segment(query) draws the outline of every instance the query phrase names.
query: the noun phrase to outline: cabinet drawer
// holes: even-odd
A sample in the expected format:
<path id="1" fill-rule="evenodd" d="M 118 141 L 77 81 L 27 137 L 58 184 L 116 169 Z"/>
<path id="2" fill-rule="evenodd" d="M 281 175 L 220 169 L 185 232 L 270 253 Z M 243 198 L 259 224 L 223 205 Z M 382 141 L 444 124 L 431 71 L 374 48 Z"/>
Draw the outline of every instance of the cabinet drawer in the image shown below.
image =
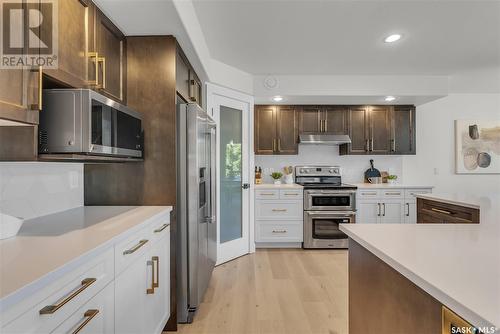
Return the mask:
<path id="1" fill-rule="evenodd" d="M 101 334 L 114 333 L 114 284 L 111 283 L 88 302 L 79 309 L 59 326 L 53 333 L 58 334 L 74 333 L 76 330 L 80 334 L 88 333 L 89 334 Z"/>
<path id="2" fill-rule="evenodd" d="M 277 220 L 286 219 L 302 219 L 303 214 L 302 207 L 302 201 L 258 201 L 256 204 L 256 219 L 279 219 Z"/>
<path id="3" fill-rule="evenodd" d="M 278 223 L 266 221 L 257 221 L 256 224 L 257 229 L 256 242 L 303 242 L 303 226 L 302 221 L 298 221 L 291 223 Z"/>
<path id="4" fill-rule="evenodd" d="M 365 189 L 359 189 L 357 192 L 357 197 L 360 198 L 375 198 L 379 197 L 379 190 L 369 189 L 371 190 Z"/>
<path id="5" fill-rule="evenodd" d="M 279 190 L 267 189 L 259 189 L 255 191 L 255 198 L 258 199 L 278 199 L 279 197 Z"/>
<path id="6" fill-rule="evenodd" d="M 107 252 L 79 267 L 31 296 L 29 300 L 21 302 L 19 306 L 25 306 L 31 303 L 30 309 L 10 322 L 9 319 L 14 315 L 10 313 L 2 314 L 2 322 L 8 324 L 0 330 L 1 333 L 50 333 L 72 314 L 87 302 L 110 282 L 112 281 L 114 273 L 113 260 L 113 250 L 111 247 Z"/>
<path id="7" fill-rule="evenodd" d="M 291 199 L 302 199 L 303 197 L 303 193 L 301 189 L 291 189 L 289 190 L 283 189 L 279 191 L 279 195 L 280 199 L 286 200 Z"/>
<path id="8" fill-rule="evenodd" d="M 421 189 L 406 189 L 405 192 L 405 197 L 406 201 L 410 203 L 412 202 L 416 202 L 416 198 L 415 196 L 419 194 L 425 194 L 430 193 L 433 191 L 430 189 L 425 189 L 419 188 Z"/>
<path id="9" fill-rule="evenodd" d="M 121 242 L 116 245 L 114 250 L 115 256 L 115 276 L 117 276 L 128 266 L 135 260 L 143 256 L 149 248 L 151 244 L 153 236 L 153 224 L 148 224 L 148 225 L 132 235 L 128 238 Z"/>
<path id="10" fill-rule="evenodd" d="M 404 193 L 405 195 L 404 189 L 395 189 L 391 190 L 389 189 L 385 189 L 380 191 L 380 195 L 387 198 L 404 198 Z"/>
<path id="11" fill-rule="evenodd" d="M 479 223 L 479 215 L 480 217 L 479 209 L 470 208 L 441 202 L 423 199 L 418 198 L 417 201 L 417 222 L 420 223 Z"/>

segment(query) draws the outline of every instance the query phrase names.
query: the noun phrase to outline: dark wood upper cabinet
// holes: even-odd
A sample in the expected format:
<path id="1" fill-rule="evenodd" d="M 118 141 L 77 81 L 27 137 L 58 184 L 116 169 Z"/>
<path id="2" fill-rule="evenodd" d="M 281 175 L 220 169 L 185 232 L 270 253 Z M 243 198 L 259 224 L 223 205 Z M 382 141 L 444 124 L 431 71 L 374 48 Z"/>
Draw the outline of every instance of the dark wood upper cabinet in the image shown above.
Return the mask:
<path id="1" fill-rule="evenodd" d="M 416 154 L 415 142 L 416 138 L 415 129 L 415 106 L 394 106 L 391 118 L 391 153 L 396 154 Z"/>
<path id="2" fill-rule="evenodd" d="M 370 153 L 375 154 L 390 154 L 390 114 L 391 108 L 388 106 L 374 106 L 370 107 L 369 114 L 369 142 L 370 146 L 369 149 Z"/>
<path id="3" fill-rule="evenodd" d="M 275 153 L 277 144 L 276 141 L 276 106 L 265 106 L 255 105 L 255 125 L 254 123 L 255 130 L 254 140 L 255 150 L 255 154 L 262 155 L 271 155 Z"/>
<path id="4" fill-rule="evenodd" d="M 323 131 L 327 133 L 337 135 L 341 135 L 348 134 L 347 122 L 348 118 L 348 112 L 349 110 L 347 106 L 325 106 L 322 112 L 323 126 Z"/>
<path id="5" fill-rule="evenodd" d="M 299 133 L 316 132 L 321 132 L 322 128 L 321 107 L 317 106 L 302 106 L 299 115 Z"/>
<path id="6" fill-rule="evenodd" d="M 276 106 L 276 117 L 277 145 L 277 154 L 290 155 L 294 155 L 298 154 L 298 145 L 297 106 Z"/>
<path id="7" fill-rule="evenodd" d="M 97 63 L 98 67 L 97 76 L 97 84 L 95 88 L 101 93 L 122 103 L 126 103 L 126 70 L 127 66 L 126 61 L 126 39 L 122 32 L 96 7 L 95 18 L 95 45 L 94 49 L 97 54 Z"/>
<path id="8" fill-rule="evenodd" d="M 351 144 L 345 144 L 341 145 L 339 150 L 341 155 L 350 154 L 366 154 L 369 150 L 369 142 L 368 138 L 369 132 L 369 107 L 363 106 L 351 106 L 348 111 L 348 134 L 351 139 Z"/>
<path id="9" fill-rule="evenodd" d="M 195 102 L 202 107 L 202 85 L 201 81 L 193 68 L 187 59 L 185 55 L 181 49 L 179 45 L 177 46 L 176 63 L 176 88 L 178 95 L 180 95 L 184 101 L 189 102 Z"/>
<path id="10" fill-rule="evenodd" d="M 45 74 L 66 85 L 78 88 L 84 88 L 89 84 L 88 69 L 92 60 L 89 58 L 88 47 L 89 37 L 94 37 L 90 32 L 93 28 L 92 23 L 94 6 L 91 1 L 85 0 L 67 0 L 58 2 L 58 69 L 44 69 Z M 51 29 L 41 30 L 42 36 L 52 34 Z M 43 17 L 50 17 L 48 14 Z"/>

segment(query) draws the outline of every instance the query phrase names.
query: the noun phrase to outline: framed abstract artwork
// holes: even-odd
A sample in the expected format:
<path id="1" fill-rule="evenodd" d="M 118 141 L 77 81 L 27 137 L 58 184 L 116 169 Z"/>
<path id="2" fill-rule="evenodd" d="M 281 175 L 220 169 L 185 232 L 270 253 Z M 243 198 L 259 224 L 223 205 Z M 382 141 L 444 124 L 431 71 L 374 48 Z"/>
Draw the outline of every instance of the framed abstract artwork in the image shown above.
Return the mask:
<path id="1" fill-rule="evenodd" d="M 500 174 L 500 119 L 495 120 L 455 120 L 456 168 L 456 174 Z"/>

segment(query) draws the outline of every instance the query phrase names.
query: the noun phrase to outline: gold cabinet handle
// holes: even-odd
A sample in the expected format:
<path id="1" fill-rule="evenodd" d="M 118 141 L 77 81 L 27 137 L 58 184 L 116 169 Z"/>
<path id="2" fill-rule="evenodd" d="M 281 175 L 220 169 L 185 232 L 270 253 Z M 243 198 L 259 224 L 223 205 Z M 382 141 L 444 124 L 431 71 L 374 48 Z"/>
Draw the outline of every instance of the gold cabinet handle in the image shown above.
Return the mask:
<path id="1" fill-rule="evenodd" d="M 284 230 L 273 230 L 272 233 L 285 233 L 288 231 Z"/>
<path id="2" fill-rule="evenodd" d="M 324 122 L 324 132 L 328 132 L 328 131 L 327 128 L 328 130 L 327 126 L 328 122 L 327 124 L 327 119 L 325 119 Z"/>
<path id="3" fill-rule="evenodd" d="M 152 269 L 151 274 L 151 287 L 146 289 L 146 293 L 149 294 L 154 294 L 155 282 L 155 264 L 154 266 L 155 261 L 155 257 L 152 257 L 151 261 L 147 261 L 147 265 L 151 265 Z"/>
<path id="4" fill-rule="evenodd" d="M 279 138 L 277 139 L 278 143 L 278 152 L 281 152 L 281 139 Z"/>
<path id="5" fill-rule="evenodd" d="M 81 281 L 81 286 L 77 288 L 61 301 L 59 303 L 51 305 L 48 305 L 42 308 L 39 312 L 39 314 L 43 315 L 48 314 L 53 314 L 59 309 L 78 295 L 86 289 L 95 282 L 96 282 L 96 278 L 85 278 L 85 279 Z"/>
<path id="6" fill-rule="evenodd" d="M 97 59 L 98 63 L 101 63 L 102 65 L 102 82 L 99 86 L 100 89 L 106 89 L 106 58 L 104 57 L 98 57 Z"/>
<path id="7" fill-rule="evenodd" d="M 194 90 L 196 83 L 197 82 L 193 79 L 191 80 L 190 81 L 190 91 L 189 93 L 190 97 L 189 97 L 191 101 L 196 102 L 198 102 L 196 96 L 194 96 Z"/>
<path id="8" fill-rule="evenodd" d="M 135 252 L 140 248 L 146 244 L 149 241 L 145 239 L 141 240 L 140 240 L 138 244 L 133 247 L 129 249 L 124 251 L 123 254 L 123 255 L 127 255 L 131 254 Z"/>
<path id="9" fill-rule="evenodd" d="M 401 192 L 386 192 L 385 195 L 401 195 Z"/>
<path id="10" fill-rule="evenodd" d="M 158 256 L 154 256 L 152 257 L 153 265 L 153 270 L 154 268 L 154 263 L 156 263 L 156 273 L 155 278 L 156 276 L 156 281 L 153 280 L 153 285 L 151 285 L 155 288 L 158 288 L 159 286 L 159 258 Z"/>
<path id="11" fill-rule="evenodd" d="M 166 229 L 169 225 L 168 224 L 164 224 L 159 228 L 154 230 L 154 233 L 159 233 Z"/>
<path id="12" fill-rule="evenodd" d="M 365 151 L 368 152 L 370 151 L 369 140 L 370 139 L 366 139 L 366 144 Z"/>
<path id="13" fill-rule="evenodd" d="M 76 334 L 80 332 L 99 312 L 99 310 L 97 309 L 89 309 L 91 310 L 87 310 L 84 314 L 84 320 L 72 333 L 72 334 Z"/>
<path id="14" fill-rule="evenodd" d="M 37 104 L 31 104 L 30 109 L 32 110 L 36 110 L 40 111 L 42 110 L 43 88 L 43 67 L 39 66 L 36 71 L 38 72 L 38 99 Z M 30 71 L 34 72 L 35 70 L 33 69 Z"/>
<path id="15" fill-rule="evenodd" d="M 272 209 L 273 212 L 285 212 L 288 210 L 286 209 Z"/>
<path id="16" fill-rule="evenodd" d="M 89 85 L 98 86 L 98 62 L 99 64 L 98 58 L 99 60 L 98 52 L 90 52 L 89 51 L 88 56 L 90 59 L 94 59 L 95 65 L 95 80 L 92 80 L 88 82 Z"/>
<path id="17" fill-rule="evenodd" d="M 444 214 L 450 215 L 453 214 L 449 211 L 439 209 L 435 208 L 431 208 L 432 211 Z"/>

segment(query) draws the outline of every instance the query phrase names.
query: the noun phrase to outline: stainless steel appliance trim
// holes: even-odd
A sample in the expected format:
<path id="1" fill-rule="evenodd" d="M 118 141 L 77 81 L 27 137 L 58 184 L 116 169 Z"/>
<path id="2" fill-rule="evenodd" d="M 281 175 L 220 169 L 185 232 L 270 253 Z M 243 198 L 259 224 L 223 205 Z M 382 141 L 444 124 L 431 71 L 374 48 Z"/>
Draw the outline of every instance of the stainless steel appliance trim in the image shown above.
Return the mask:
<path id="1" fill-rule="evenodd" d="M 304 191 L 304 211 L 314 210 L 335 211 L 356 211 L 356 190 L 343 190 L 325 189 L 321 190 L 315 189 L 308 189 Z M 313 206 L 313 197 L 339 197 L 347 195 L 350 197 L 350 206 Z"/>
<path id="2" fill-rule="evenodd" d="M 312 218 L 348 218 L 351 223 L 355 223 L 355 211 L 304 211 L 304 248 L 348 248 L 348 239 L 347 234 L 345 239 L 313 239 L 312 222 Z"/>

